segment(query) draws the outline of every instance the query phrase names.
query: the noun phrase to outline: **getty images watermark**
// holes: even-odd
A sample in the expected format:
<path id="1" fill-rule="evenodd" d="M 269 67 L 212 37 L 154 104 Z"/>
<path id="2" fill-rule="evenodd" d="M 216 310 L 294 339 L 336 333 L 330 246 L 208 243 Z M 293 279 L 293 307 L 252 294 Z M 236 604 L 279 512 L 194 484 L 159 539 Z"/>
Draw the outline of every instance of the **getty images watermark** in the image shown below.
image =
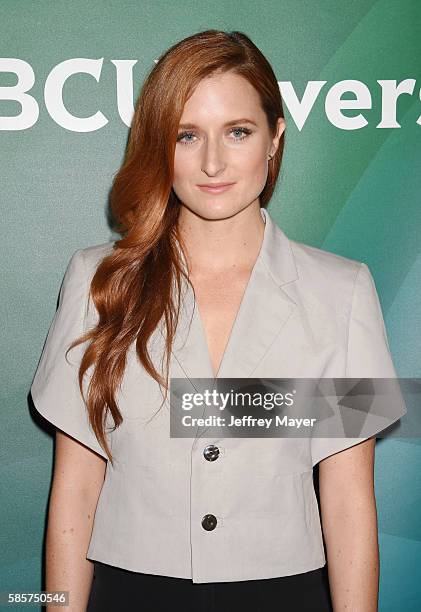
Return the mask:
<path id="1" fill-rule="evenodd" d="M 421 437 L 421 379 L 411 378 L 286 378 L 254 379 L 172 378 L 170 382 L 170 437 L 238 437 L 333 437 L 365 438 L 373 436 L 380 437 Z"/>

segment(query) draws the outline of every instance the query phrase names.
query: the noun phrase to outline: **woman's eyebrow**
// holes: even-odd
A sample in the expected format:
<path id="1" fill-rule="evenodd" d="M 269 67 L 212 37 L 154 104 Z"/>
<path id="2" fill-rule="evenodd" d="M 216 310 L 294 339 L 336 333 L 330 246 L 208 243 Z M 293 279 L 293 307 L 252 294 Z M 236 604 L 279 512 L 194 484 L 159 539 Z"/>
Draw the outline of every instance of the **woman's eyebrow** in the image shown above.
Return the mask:
<path id="1" fill-rule="evenodd" d="M 247 118 L 239 118 L 241 119 L 237 119 L 231 120 L 225 123 L 223 127 L 228 127 L 241 123 L 247 123 L 255 125 L 257 128 L 257 124 L 252 120 Z M 179 125 L 179 129 L 196 129 L 199 127 L 192 123 L 185 123 Z"/>

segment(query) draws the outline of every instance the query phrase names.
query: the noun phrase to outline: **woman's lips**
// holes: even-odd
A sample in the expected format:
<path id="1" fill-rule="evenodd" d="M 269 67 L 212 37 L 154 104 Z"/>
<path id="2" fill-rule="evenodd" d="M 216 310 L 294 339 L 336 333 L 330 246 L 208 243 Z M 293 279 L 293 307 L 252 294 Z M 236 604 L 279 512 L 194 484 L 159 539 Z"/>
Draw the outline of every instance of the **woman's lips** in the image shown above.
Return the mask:
<path id="1" fill-rule="evenodd" d="M 226 191 L 232 187 L 235 183 L 225 183 L 227 184 L 215 185 L 217 186 L 203 185 L 198 185 L 199 188 L 203 191 L 208 193 L 217 194 L 222 193 Z"/>

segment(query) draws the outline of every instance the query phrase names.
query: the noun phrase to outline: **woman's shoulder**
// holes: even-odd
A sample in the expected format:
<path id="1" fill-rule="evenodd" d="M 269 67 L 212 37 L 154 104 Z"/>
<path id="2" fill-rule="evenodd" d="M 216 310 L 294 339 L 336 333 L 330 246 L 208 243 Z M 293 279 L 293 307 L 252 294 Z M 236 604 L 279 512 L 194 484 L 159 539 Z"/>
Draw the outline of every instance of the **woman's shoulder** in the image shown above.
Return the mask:
<path id="1" fill-rule="evenodd" d="M 321 287 L 327 283 L 332 287 L 338 288 L 345 285 L 353 284 L 360 269 L 365 266 L 364 262 L 297 241 L 289 240 L 294 257 L 299 279 L 306 280 Z"/>
<path id="2" fill-rule="evenodd" d="M 110 241 L 90 246 L 80 249 L 81 253 L 82 253 L 85 260 L 89 262 L 94 262 L 99 261 L 112 252 L 115 247 L 116 241 Z"/>
<path id="3" fill-rule="evenodd" d="M 103 259 L 113 252 L 115 245 L 115 241 L 110 241 L 94 245 L 79 249 L 74 255 L 77 255 L 83 260 L 85 269 L 88 276 L 92 276 L 95 271 Z"/>

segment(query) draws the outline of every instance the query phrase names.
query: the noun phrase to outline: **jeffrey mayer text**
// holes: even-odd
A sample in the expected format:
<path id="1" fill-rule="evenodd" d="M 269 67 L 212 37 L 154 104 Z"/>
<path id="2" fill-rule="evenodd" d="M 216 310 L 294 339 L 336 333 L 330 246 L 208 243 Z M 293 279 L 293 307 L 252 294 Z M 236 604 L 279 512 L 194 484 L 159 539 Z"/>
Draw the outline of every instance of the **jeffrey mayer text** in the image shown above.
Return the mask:
<path id="1" fill-rule="evenodd" d="M 293 418 L 286 416 L 279 416 L 268 418 L 256 418 L 249 415 L 245 415 L 242 417 L 237 417 L 231 416 L 231 420 L 228 425 L 237 427 L 242 426 L 255 426 L 268 428 L 272 426 L 273 422 L 276 427 L 282 426 L 283 427 L 294 427 L 298 429 L 302 427 L 313 427 L 317 419 L 315 418 Z"/>
<path id="2" fill-rule="evenodd" d="M 235 417 L 231 414 L 231 420 L 227 423 L 226 417 L 212 415 L 205 417 L 193 417 L 189 415 L 182 416 L 182 425 L 188 427 L 250 427 L 259 427 L 270 428 L 273 424 L 277 427 L 294 427 L 298 429 L 302 427 L 313 427 L 317 419 L 315 418 L 289 418 L 286 416 L 281 417 L 279 416 L 268 418 L 258 418 L 247 415 L 240 417 Z"/>

